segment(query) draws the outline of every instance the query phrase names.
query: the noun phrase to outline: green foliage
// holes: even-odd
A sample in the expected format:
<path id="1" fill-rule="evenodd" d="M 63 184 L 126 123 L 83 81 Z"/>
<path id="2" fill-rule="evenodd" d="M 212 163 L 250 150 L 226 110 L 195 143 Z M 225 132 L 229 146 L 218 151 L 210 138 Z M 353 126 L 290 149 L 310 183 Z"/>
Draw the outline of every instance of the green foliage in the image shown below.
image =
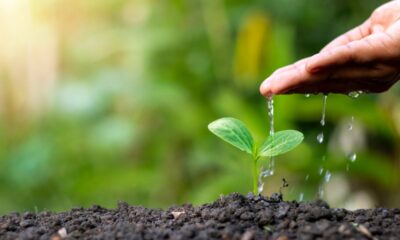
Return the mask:
<path id="1" fill-rule="evenodd" d="M 209 130 L 214 134 L 220 138 L 243 151 L 247 152 L 253 156 L 253 193 L 258 194 L 257 184 L 258 185 L 257 177 L 258 179 L 258 168 L 257 163 L 260 157 L 272 157 L 280 155 L 293 149 L 303 141 L 304 137 L 301 132 L 294 130 L 289 130 L 281 131 L 269 136 L 259 150 L 254 144 L 253 138 L 245 125 L 240 120 L 229 117 L 217 119 L 208 125 Z"/>
<path id="2" fill-rule="evenodd" d="M 254 154 L 254 142 L 252 137 L 249 131 L 246 127 L 240 120 L 232 118 L 222 118 L 217 120 L 213 122 L 208 125 L 209 130 L 217 136 L 227 142 L 243 151 L 244 151 L 250 154 Z"/>
<path id="3" fill-rule="evenodd" d="M 258 153 L 259 156 L 270 157 L 277 156 L 285 153 L 289 151 L 290 151 L 296 147 L 303 141 L 304 137 L 302 133 L 298 131 L 294 130 L 283 130 L 285 131 L 280 131 L 268 137 L 265 142 L 260 148 L 259 152 Z"/>

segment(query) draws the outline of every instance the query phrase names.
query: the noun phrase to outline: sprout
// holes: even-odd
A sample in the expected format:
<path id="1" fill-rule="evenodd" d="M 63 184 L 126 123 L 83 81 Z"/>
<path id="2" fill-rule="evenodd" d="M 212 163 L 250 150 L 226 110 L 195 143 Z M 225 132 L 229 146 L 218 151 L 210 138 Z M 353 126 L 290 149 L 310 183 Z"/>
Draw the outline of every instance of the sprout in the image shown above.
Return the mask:
<path id="1" fill-rule="evenodd" d="M 208 125 L 208 129 L 215 135 L 239 149 L 253 156 L 253 190 L 254 194 L 257 194 L 258 177 L 258 169 L 257 165 L 258 161 L 261 157 L 272 157 L 280 155 L 292 150 L 296 147 L 303 141 L 304 137 L 301 132 L 294 130 L 286 130 L 277 132 L 272 135 L 268 136 L 264 143 L 258 148 L 254 143 L 253 137 L 245 125 L 240 120 L 233 118 L 227 117 L 216 120 Z"/>

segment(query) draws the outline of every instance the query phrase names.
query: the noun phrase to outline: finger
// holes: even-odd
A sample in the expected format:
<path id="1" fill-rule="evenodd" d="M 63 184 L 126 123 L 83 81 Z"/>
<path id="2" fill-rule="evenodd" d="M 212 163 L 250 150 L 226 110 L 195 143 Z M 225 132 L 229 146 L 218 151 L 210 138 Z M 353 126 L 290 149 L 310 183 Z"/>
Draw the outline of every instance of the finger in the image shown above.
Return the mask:
<path id="1" fill-rule="evenodd" d="M 386 90 L 398 80 L 398 72 L 396 68 L 383 65 L 372 68 L 363 66 L 360 66 L 342 69 L 336 69 L 332 71 L 326 71 L 316 75 L 313 81 L 306 81 L 301 84 L 290 86 L 289 84 L 284 92 L 288 94 L 295 93 L 317 93 L 321 92 L 326 93 L 347 93 L 360 90 L 370 92 L 381 92 Z"/>
<path id="2" fill-rule="evenodd" d="M 285 70 L 278 73 L 272 75 L 263 82 L 260 88 L 261 95 L 268 96 L 278 94 L 283 94 L 289 87 L 295 86 L 304 82 L 305 81 L 312 81 L 315 76 L 306 71 L 305 67 L 306 67 L 305 61 L 293 65 L 289 67 Z"/>
<path id="3" fill-rule="evenodd" d="M 353 41 L 356 41 L 368 36 L 371 34 L 370 29 L 370 20 L 366 20 L 363 24 L 354 28 L 338 37 L 331 42 L 322 49 L 321 52 L 330 50 L 339 46 L 342 46 L 349 43 Z"/>
<path id="4" fill-rule="evenodd" d="M 302 59 L 297 61 L 297 62 L 294 63 L 278 69 L 276 71 L 275 70 L 271 76 L 275 74 L 279 74 L 286 71 L 291 70 L 305 64 L 308 60 L 311 57 L 309 57 Z"/>
<path id="5" fill-rule="evenodd" d="M 275 71 L 265 80 L 263 82 L 260 86 L 260 93 L 265 96 L 268 96 L 276 93 L 272 93 L 271 88 L 271 86 L 275 84 L 277 82 L 276 81 L 272 79 L 280 79 L 284 78 L 284 73 L 293 74 L 298 74 L 298 69 L 305 69 L 305 65 L 308 61 L 309 57 L 300 60 L 290 65 L 280 68 Z"/>
<path id="6" fill-rule="evenodd" d="M 384 60 L 391 57 L 394 57 L 397 50 L 392 48 L 393 43 L 393 38 L 384 33 L 378 33 L 367 37 L 360 40 L 351 42 L 345 45 L 334 48 L 328 51 L 325 51 L 315 55 L 310 58 L 307 63 L 306 66 L 307 71 L 314 73 L 319 71 L 324 68 L 332 68 L 343 65 L 355 63 L 360 63 L 365 64 L 373 61 L 374 60 Z"/>

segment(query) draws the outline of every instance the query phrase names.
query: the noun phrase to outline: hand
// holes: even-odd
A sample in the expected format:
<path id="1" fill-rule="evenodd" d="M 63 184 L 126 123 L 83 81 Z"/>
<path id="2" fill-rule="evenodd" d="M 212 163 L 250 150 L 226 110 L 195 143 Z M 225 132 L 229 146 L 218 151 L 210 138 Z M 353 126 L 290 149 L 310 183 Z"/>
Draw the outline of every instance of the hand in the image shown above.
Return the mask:
<path id="1" fill-rule="evenodd" d="M 390 88 L 400 77 L 400 0 L 396 0 L 385 4 L 375 10 L 369 19 L 359 26 L 340 36 L 330 43 L 317 54 L 308 58 L 303 59 L 291 65 L 278 69 L 268 78 L 264 81 L 260 87 L 260 91 L 265 97 L 274 94 L 299 93 L 315 93 L 319 92 L 328 93 L 346 93 L 357 90 L 368 92 L 383 92 Z"/>

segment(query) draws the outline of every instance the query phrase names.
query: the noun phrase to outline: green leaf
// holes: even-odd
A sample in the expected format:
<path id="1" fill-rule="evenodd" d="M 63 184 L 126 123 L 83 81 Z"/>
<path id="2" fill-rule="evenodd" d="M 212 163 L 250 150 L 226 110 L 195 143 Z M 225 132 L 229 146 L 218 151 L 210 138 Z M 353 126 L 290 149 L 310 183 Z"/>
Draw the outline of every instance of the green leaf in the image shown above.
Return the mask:
<path id="1" fill-rule="evenodd" d="M 293 149 L 297 146 L 303 141 L 304 137 L 302 133 L 298 131 L 294 130 L 283 130 L 285 131 L 280 131 L 275 133 L 267 138 L 265 142 L 261 147 L 258 154 L 259 156 L 270 157 L 280 155 L 289 151 Z"/>
<path id="2" fill-rule="evenodd" d="M 253 148 L 254 144 L 253 139 L 249 131 L 244 124 L 240 121 L 234 118 L 226 117 L 228 118 L 222 118 L 217 120 L 213 122 L 208 125 L 208 129 L 214 134 L 220 138 L 241 150 L 253 155 Z"/>

